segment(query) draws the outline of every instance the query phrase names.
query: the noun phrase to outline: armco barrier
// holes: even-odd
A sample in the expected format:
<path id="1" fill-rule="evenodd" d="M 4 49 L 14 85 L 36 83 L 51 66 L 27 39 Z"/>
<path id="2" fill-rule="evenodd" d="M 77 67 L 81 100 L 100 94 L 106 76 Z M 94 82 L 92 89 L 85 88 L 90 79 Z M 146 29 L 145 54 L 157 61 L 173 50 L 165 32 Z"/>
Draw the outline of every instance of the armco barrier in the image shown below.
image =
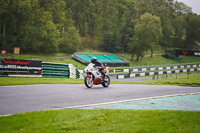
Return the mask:
<path id="1" fill-rule="evenodd" d="M 141 73 L 147 72 L 162 71 L 166 71 L 175 70 L 179 69 L 177 70 L 183 69 L 196 68 L 200 67 L 200 63 L 184 63 L 182 64 L 169 65 L 159 66 L 141 66 L 132 68 L 120 69 L 110 69 L 109 72 L 111 74 L 122 74 L 127 75 L 131 73 L 136 73 L 136 72 Z M 79 70 L 80 73 L 84 73 L 84 70 Z M 137 75 L 139 74 L 135 74 Z M 140 74 L 142 75 L 144 74 Z"/>
<path id="2" fill-rule="evenodd" d="M 188 69 L 176 70 L 161 71 L 151 72 L 143 72 L 135 73 L 127 74 L 123 74 L 117 75 L 117 79 L 131 78 L 135 77 L 148 76 L 159 75 L 168 74 L 172 74 L 186 72 L 200 71 L 200 68 L 196 68 L 192 69 Z"/>
<path id="3" fill-rule="evenodd" d="M 156 71 L 167 70 L 171 70 L 175 69 L 173 70 L 179 69 L 183 69 L 196 68 L 200 67 L 200 63 L 196 63 L 194 64 L 182 64 L 170 66 L 155 66 L 149 67 L 143 68 L 145 67 L 137 68 L 133 68 L 129 70 L 133 72 L 144 71 Z"/>
<path id="4" fill-rule="evenodd" d="M 185 63 L 183 64 L 173 65 L 165 66 L 167 65 L 163 66 L 141 66 L 133 68 L 125 69 L 119 69 L 109 70 L 109 73 L 124 73 L 139 72 L 154 71 L 169 70 L 177 69 L 194 68 L 200 67 L 200 63 L 192 63 L 194 64 L 189 63 Z"/>
<path id="5" fill-rule="evenodd" d="M 62 78 L 80 78 L 80 74 L 77 70 L 72 64 L 68 64 L 54 63 L 46 62 L 42 62 L 42 77 L 47 77 Z"/>
<path id="6" fill-rule="evenodd" d="M 42 77 L 49 77 L 64 78 L 69 78 L 70 76 L 69 65 L 67 64 L 49 63 L 50 62 L 42 62 Z"/>
<path id="7" fill-rule="evenodd" d="M 119 79 L 128 78 L 144 76 L 160 75 L 167 74 L 172 74 L 186 72 L 200 71 L 200 63 L 195 63 L 193 64 L 183 64 L 171 66 L 167 66 L 161 67 L 162 66 L 156 67 L 151 67 L 143 68 L 145 67 L 140 68 L 136 68 L 132 69 L 133 74 L 132 72 L 131 74 L 131 69 L 128 74 L 121 74 L 117 75 L 118 80 Z"/>

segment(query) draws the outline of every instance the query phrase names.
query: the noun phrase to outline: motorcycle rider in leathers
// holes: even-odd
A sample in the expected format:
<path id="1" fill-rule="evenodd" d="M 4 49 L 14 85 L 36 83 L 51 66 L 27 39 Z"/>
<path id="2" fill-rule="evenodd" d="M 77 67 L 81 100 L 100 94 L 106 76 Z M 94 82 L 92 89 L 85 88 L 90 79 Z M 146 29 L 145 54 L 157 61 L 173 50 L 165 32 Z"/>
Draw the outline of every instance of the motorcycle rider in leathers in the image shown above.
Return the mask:
<path id="1" fill-rule="evenodd" d="M 102 63 L 98 61 L 96 57 L 92 57 L 91 59 L 91 63 L 95 64 L 94 67 L 99 67 L 98 71 L 99 69 L 99 71 L 102 75 L 103 81 L 104 81 L 105 74 L 101 71 L 104 70 L 104 67 Z"/>

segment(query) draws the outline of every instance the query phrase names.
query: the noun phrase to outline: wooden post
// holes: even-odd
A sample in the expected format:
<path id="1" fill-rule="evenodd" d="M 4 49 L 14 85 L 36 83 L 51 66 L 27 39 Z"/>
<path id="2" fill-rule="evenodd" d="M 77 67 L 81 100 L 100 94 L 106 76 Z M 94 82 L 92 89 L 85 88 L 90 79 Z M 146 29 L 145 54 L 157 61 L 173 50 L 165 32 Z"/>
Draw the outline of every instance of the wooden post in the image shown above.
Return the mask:
<path id="1" fill-rule="evenodd" d="M 189 79 L 189 75 L 190 73 L 188 71 L 187 78 L 188 79 Z"/>

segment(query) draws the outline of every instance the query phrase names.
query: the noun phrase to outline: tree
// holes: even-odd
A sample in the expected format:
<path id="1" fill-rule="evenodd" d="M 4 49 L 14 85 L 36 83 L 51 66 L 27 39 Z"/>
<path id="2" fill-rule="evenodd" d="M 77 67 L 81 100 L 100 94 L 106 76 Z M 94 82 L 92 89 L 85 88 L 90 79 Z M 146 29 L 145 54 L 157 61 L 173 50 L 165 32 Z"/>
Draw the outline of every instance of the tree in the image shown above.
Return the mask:
<path id="1" fill-rule="evenodd" d="M 67 20 L 65 20 L 70 18 L 66 18 L 65 8 L 66 4 L 64 0 L 39 0 L 40 7 L 44 8 L 44 10 L 51 13 L 52 15 L 52 19 L 54 24 L 56 24 L 58 30 L 61 32 L 63 27 L 65 27 L 67 24 Z"/>
<path id="2" fill-rule="evenodd" d="M 186 23 L 185 19 L 183 15 L 177 16 L 179 15 L 174 15 L 174 19 L 172 21 L 173 30 L 173 34 L 171 35 L 172 39 L 171 46 L 176 48 L 176 47 L 180 48 L 184 46 L 184 44 L 183 46 L 185 40 L 186 34 Z"/>
<path id="3" fill-rule="evenodd" d="M 174 9 L 177 14 L 187 14 L 192 12 L 192 8 L 186 5 L 182 2 L 177 2 L 177 0 L 174 4 Z"/>
<path id="4" fill-rule="evenodd" d="M 128 43 L 131 36 L 132 38 L 134 26 L 134 19 L 136 16 L 135 4 L 134 1 L 130 0 L 122 0 L 120 5 L 119 6 L 119 13 L 117 14 L 121 14 L 119 16 L 118 26 L 120 27 L 120 33 L 122 34 L 121 39 L 121 51 L 122 55 L 126 50 L 127 52 Z"/>
<path id="5" fill-rule="evenodd" d="M 191 49 L 195 49 L 199 47 L 198 43 L 200 42 L 200 16 L 199 16 L 196 14 L 188 14 L 185 19 L 186 19 L 187 24 L 186 29 L 186 37 L 185 41 L 184 48 Z"/>
<path id="6" fill-rule="evenodd" d="M 78 32 L 75 28 L 76 27 L 69 27 L 65 32 L 64 30 L 63 37 L 63 41 L 60 45 L 60 50 L 61 52 L 72 53 L 77 51 L 79 47 L 80 41 L 80 36 Z"/>
<path id="7" fill-rule="evenodd" d="M 158 44 L 159 40 L 160 39 L 162 35 L 161 26 L 161 22 L 159 17 L 151 15 L 152 14 L 147 13 L 143 15 L 142 15 L 135 26 L 134 31 L 134 35 L 132 39 L 131 38 L 132 42 L 129 43 L 129 46 L 132 54 L 135 54 L 132 52 L 138 51 L 136 52 L 137 58 L 138 61 L 140 56 L 141 57 L 142 57 L 145 50 L 146 51 L 149 49 L 151 52 L 151 57 L 153 54 L 153 52 L 155 48 Z M 131 46 L 132 45 L 134 46 Z"/>
<path id="8" fill-rule="evenodd" d="M 140 42 L 137 36 L 133 36 L 130 40 L 129 44 L 128 42 L 129 50 L 130 54 L 131 52 L 131 61 L 133 61 L 134 53 L 136 56 L 136 61 L 138 61 L 140 57 L 143 57 L 143 54 L 145 50 L 145 46 L 144 48 L 141 44 L 140 46 Z"/>
<path id="9" fill-rule="evenodd" d="M 82 47 L 83 49 L 89 46 L 92 48 L 102 49 L 102 45 L 104 46 L 106 51 L 117 52 L 123 53 L 129 51 L 130 47 L 133 50 L 129 52 L 136 54 L 140 59 L 146 50 L 151 50 L 151 54 L 153 54 L 154 49 L 159 44 L 164 48 L 172 48 L 170 47 L 195 49 L 199 43 L 199 20 L 200 16 L 191 13 L 191 8 L 181 2 L 177 2 L 174 0 L 0 0 L 0 48 L 11 52 L 14 46 L 21 47 L 21 51 L 25 53 L 31 52 L 46 53 L 62 51 L 68 52 L 77 50 L 74 46 L 79 47 L 79 40 L 81 40 Z M 162 33 L 160 33 L 160 29 L 162 29 Z M 162 39 L 159 38 L 163 35 Z M 72 39 L 74 36 L 75 40 Z"/>
<path id="10" fill-rule="evenodd" d="M 103 44 L 104 51 L 105 50 L 109 52 L 115 53 L 119 51 L 120 49 L 120 40 L 121 38 L 119 33 L 115 32 L 107 32 L 104 37 Z"/>
<path id="11" fill-rule="evenodd" d="M 0 0 L 0 31 L 0 48 L 4 49 L 8 51 L 11 51 L 11 47 L 13 47 L 13 42 L 17 41 L 16 40 L 17 27 L 16 22 L 17 21 L 16 18 L 15 14 L 17 10 L 17 5 L 18 1 L 6 0 Z"/>
<path id="12" fill-rule="evenodd" d="M 24 23 L 19 24 L 20 30 L 19 34 L 19 38 L 20 46 L 24 52 L 31 52 L 42 53 L 46 54 L 47 53 L 58 52 L 59 45 L 61 40 L 59 31 L 57 28 L 55 23 L 53 23 L 52 13 L 44 10 L 44 8 L 40 8 L 40 5 L 39 5 L 37 0 L 35 0 L 31 2 L 28 0 L 26 0 L 26 3 L 22 4 L 23 3 L 19 3 L 20 6 L 19 11 L 19 15 L 22 14 L 22 16 L 20 17 L 27 18 L 26 21 L 21 21 Z M 30 5 L 28 11 L 30 12 L 26 12 L 25 13 L 26 9 L 28 3 Z"/>
<path id="13" fill-rule="evenodd" d="M 72 18 L 74 21 L 74 25 L 79 32 L 81 36 L 85 36 L 87 33 L 87 28 L 88 24 L 87 21 L 88 9 L 90 8 L 87 8 L 88 2 L 88 0 L 65 0 L 66 4 L 66 11 L 71 11 L 72 13 Z"/>

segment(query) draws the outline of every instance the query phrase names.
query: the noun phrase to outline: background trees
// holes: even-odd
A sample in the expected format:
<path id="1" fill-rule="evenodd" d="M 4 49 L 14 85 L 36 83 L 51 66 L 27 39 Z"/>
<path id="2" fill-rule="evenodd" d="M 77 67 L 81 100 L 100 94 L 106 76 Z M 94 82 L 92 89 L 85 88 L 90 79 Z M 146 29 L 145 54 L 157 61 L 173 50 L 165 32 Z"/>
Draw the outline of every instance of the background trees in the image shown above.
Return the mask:
<path id="1" fill-rule="evenodd" d="M 7 9 L 2 13 L 0 17 L 5 19 L 1 19 L 1 23 L 3 26 L 3 39 L 1 44 L 1 49 L 5 49 L 8 51 L 12 51 L 13 47 L 16 46 L 20 47 L 22 52 L 34 52 L 38 53 L 40 52 L 45 53 L 58 52 L 58 46 L 60 42 L 60 35 L 55 23 L 53 22 L 52 13 L 52 12 L 45 11 L 44 8 L 41 8 L 38 2 L 38 0 L 9 0 L 7 1 L 1 0 L 2 6 Z"/>
<path id="2" fill-rule="evenodd" d="M 156 47 L 157 46 L 160 39 L 162 35 L 161 26 L 161 22 L 159 17 L 151 15 L 152 14 L 147 13 L 143 15 L 142 15 L 138 21 L 137 22 L 134 29 L 134 35 L 129 44 L 129 49 L 132 54 L 136 54 L 137 56 L 137 60 L 139 60 L 139 57 L 143 57 L 143 53 L 148 50 L 152 51 L 151 52 L 151 57 L 153 54 L 153 52 Z"/>
<path id="3" fill-rule="evenodd" d="M 186 25 L 185 36 L 186 36 L 184 40 L 185 41 L 184 46 L 185 48 L 192 49 L 197 49 L 199 48 L 200 36 L 200 16 L 199 16 L 195 14 L 187 14 L 185 17 L 186 21 Z"/>
<path id="4" fill-rule="evenodd" d="M 163 49 L 170 48 L 181 48 L 194 49 L 199 48 L 200 36 L 200 16 L 191 12 L 191 8 L 184 4 L 173 0 L 13 0 L 0 0 L 0 49 L 4 49 L 11 52 L 14 46 L 20 47 L 22 52 L 27 53 L 33 52 L 38 53 L 64 52 L 71 53 L 86 48 L 100 49 L 105 51 L 125 53 L 129 52 L 138 56 L 142 57 L 144 51 L 150 50 L 152 54 L 154 50 L 159 44 Z"/>
<path id="5" fill-rule="evenodd" d="M 60 45 L 60 51 L 66 53 L 73 53 L 77 51 L 78 50 L 78 46 L 80 43 L 80 34 L 79 36 L 78 32 L 75 27 L 69 27 L 68 29 L 64 31 L 63 29 L 62 37 L 62 41 Z"/>

